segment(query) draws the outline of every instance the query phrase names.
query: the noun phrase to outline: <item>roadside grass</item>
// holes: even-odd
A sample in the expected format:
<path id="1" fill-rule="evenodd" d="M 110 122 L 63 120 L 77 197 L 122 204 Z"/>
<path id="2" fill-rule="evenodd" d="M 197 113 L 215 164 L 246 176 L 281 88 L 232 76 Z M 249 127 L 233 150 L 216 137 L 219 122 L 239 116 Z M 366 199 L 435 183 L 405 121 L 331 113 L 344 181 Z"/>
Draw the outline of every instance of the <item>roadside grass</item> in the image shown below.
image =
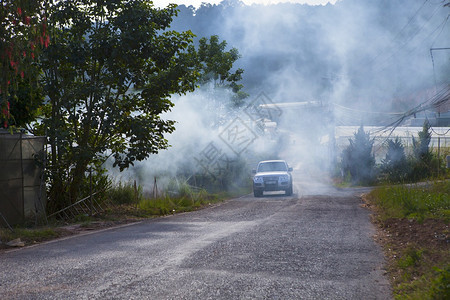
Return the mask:
<path id="1" fill-rule="evenodd" d="M 213 195 L 208 194 L 205 190 L 194 191 L 184 186 L 181 193 L 173 195 L 166 194 L 160 197 L 154 199 L 150 198 L 143 198 L 137 205 L 138 209 L 151 215 L 163 215 L 172 214 L 178 212 L 184 212 L 196 210 L 208 204 L 214 203 L 219 201 L 219 199 Z"/>
<path id="2" fill-rule="evenodd" d="M 370 196 L 376 199 L 376 204 L 381 208 L 380 212 L 380 217 L 384 219 L 393 218 L 404 218 L 415 219 L 420 222 L 427 218 L 438 218 L 448 222 L 450 219 L 450 181 L 444 182 L 434 182 L 425 184 L 384 186 L 378 187 L 371 192 Z"/>
<path id="3" fill-rule="evenodd" d="M 427 260 L 423 259 L 420 259 L 412 265 L 407 267 L 403 266 L 398 266 L 403 272 L 404 274 L 399 283 L 397 283 L 394 289 L 395 299 L 443 299 L 441 300 L 449 299 L 450 293 L 450 288 L 449 284 L 450 280 L 450 265 L 448 264 L 440 268 L 436 267 L 427 267 Z M 412 259 L 406 254 L 406 260 Z M 417 271 L 417 269 L 425 269 L 421 272 Z"/>
<path id="4" fill-rule="evenodd" d="M 70 235 L 76 234 L 83 231 L 108 227 L 142 220 L 172 214 L 197 210 L 223 201 L 231 198 L 250 193 L 249 187 L 238 188 L 231 192 L 223 191 L 219 193 L 209 193 L 204 189 L 194 188 L 186 184 L 180 184 L 175 186 L 154 198 L 144 193 L 142 187 L 136 185 L 130 182 L 120 182 L 112 185 L 101 197 L 108 200 L 109 204 L 104 212 L 92 216 L 84 214 L 80 214 L 69 220 L 58 220 L 54 219 L 48 220 L 48 225 L 42 226 L 15 226 L 12 231 L 8 228 L 4 228 L 0 227 L 0 249 L 7 249 L 6 243 L 19 238 L 27 245 L 46 241 Z"/>
<path id="5" fill-rule="evenodd" d="M 0 228 L 0 237 L 3 242 L 11 241 L 20 238 L 22 242 L 27 244 L 31 244 L 45 241 L 60 237 L 60 233 L 55 229 L 50 227 L 36 228 L 22 228 L 18 227 L 13 229 L 14 231 L 4 228 Z"/>
<path id="6" fill-rule="evenodd" d="M 391 282 L 395 299 L 450 299 L 450 241 L 449 237 L 450 205 L 450 181 L 408 185 L 382 186 L 376 188 L 366 196 L 366 200 L 375 213 L 375 220 L 381 230 L 380 239 L 388 258 L 387 269 Z"/>

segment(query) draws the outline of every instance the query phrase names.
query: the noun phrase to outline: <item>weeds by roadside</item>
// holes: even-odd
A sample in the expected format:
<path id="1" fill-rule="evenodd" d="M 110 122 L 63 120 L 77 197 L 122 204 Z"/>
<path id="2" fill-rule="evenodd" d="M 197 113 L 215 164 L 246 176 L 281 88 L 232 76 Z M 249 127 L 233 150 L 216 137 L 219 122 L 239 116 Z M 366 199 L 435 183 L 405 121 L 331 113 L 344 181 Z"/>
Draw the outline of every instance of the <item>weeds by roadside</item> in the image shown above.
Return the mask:
<path id="1" fill-rule="evenodd" d="M 380 207 L 380 217 L 384 219 L 393 218 L 407 218 L 422 221 L 427 218 L 439 218 L 445 221 L 450 221 L 450 182 L 437 182 L 426 184 L 384 186 L 376 188 L 370 195 L 373 199 L 376 199 L 376 205 Z"/>
<path id="2" fill-rule="evenodd" d="M 52 239 L 56 238 L 60 236 L 59 232 L 53 228 L 46 227 L 44 228 L 29 229 L 27 228 L 16 228 L 12 231 L 4 228 L 0 228 L 0 235 L 1 239 L 4 243 L 20 238 L 23 243 L 28 244 L 32 244 Z"/>
<path id="3" fill-rule="evenodd" d="M 376 212 L 375 221 L 381 229 L 378 238 L 384 248 L 388 260 L 387 269 L 393 288 L 394 298 L 399 299 L 450 299 L 450 234 L 449 230 L 450 210 L 450 182 L 437 182 L 426 184 L 388 186 L 378 187 L 366 196 L 367 204 Z"/>

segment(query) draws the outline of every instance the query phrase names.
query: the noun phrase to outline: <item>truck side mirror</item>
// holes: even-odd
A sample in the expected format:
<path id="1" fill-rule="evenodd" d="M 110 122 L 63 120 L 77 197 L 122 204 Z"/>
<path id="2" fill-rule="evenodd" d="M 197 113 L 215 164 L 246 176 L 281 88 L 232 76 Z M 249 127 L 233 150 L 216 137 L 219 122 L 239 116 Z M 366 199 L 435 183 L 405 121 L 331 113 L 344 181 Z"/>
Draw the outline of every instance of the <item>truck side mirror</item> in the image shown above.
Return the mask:
<path id="1" fill-rule="evenodd" d="M 288 169 L 288 172 L 292 172 L 293 170 L 292 166 L 291 168 L 290 166 Z"/>

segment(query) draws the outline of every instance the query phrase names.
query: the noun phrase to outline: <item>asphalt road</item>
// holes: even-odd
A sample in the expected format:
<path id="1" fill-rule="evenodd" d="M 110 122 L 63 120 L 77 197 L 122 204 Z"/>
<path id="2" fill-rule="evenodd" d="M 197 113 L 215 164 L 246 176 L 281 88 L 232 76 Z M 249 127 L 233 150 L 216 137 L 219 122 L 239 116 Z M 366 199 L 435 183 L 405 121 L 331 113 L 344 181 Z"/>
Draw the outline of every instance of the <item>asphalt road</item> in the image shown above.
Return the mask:
<path id="1" fill-rule="evenodd" d="M 61 240 L 0 254 L 0 299 L 391 299 L 389 286 L 382 269 L 384 260 L 380 247 L 371 239 L 374 229 L 369 220 L 369 212 L 360 206 L 359 190 L 338 191 L 326 185 L 297 180 L 294 197 L 272 194 L 257 199 L 249 195 L 195 212 L 176 215 Z"/>

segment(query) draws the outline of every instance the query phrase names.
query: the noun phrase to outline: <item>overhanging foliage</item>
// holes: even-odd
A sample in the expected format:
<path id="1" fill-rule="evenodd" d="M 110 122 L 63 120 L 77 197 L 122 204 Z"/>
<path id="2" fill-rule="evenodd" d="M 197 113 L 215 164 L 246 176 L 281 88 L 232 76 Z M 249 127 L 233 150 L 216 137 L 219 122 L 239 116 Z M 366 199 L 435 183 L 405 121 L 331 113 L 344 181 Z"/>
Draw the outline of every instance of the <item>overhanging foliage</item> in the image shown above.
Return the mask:
<path id="1" fill-rule="evenodd" d="M 176 13 L 175 6 L 170 5 L 165 9 L 155 9 L 149 1 L 109 0 L 58 1 L 51 9 L 48 19 L 50 31 L 51 43 L 41 57 L 41 64 L 44 74 L 42 82 L 48 102 L 44 110 L 44 116 L 37 128 L 49 137 L 50 151 L 50 163 L 49 167 L 51 184 L 50 198 L 58 203 L 54 206 L 64 205 L 60 195 L 69 194 L 69 202 L 75 200 L 88 167 L 99 169 L 102 162 L 108 157 L 112 157 L 115 165 L 122 170 L 170 145 L 163 135 L 173 131 L 175 122 L 171 120 L 163 120 L 159 114 L 169 111 L 174 104 L 168 99 L 171 94 L 182 94 L 193 90 L 198 77 L 198 70 L 192 41 L 193 35 L 190 31 L 182 32 L 169 31 L 169 26 Z"/>

